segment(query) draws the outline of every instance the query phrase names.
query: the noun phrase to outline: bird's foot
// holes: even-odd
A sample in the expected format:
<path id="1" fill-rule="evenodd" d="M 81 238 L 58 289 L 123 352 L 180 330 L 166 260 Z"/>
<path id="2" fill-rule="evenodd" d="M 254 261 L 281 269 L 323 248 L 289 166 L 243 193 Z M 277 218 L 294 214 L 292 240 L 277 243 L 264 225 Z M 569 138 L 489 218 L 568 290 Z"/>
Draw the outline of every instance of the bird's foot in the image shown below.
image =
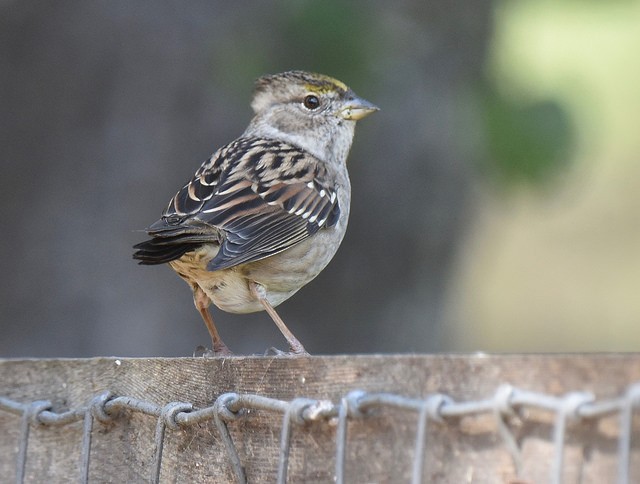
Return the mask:
<path id="1" fill-rule="evenodd" d="M 193 356 L 196 357 L 202 357 L 206 358 L 215 357 L 221 357 L 234 356 L 234 353 L 225 345 L 212 349 L 207 348 L 203 345 L 199 345 L 194 349 Z"/>
<path id="2" fill-rule="evenodd" d="M 302 347 L 297 349 L 291 348 L 290 351 L 283 351 L 275 347 L 271 347 L 264 351 L 264 356 L 292 357 L 307 356 L 311 355 Z"/>

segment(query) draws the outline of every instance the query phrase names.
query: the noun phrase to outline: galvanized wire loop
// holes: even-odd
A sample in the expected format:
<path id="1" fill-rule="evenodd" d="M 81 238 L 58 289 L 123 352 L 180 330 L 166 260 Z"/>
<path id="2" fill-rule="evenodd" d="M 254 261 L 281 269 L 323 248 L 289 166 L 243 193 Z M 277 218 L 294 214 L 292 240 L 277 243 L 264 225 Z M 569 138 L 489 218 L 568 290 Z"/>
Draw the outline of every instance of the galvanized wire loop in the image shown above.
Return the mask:
<path id="1" fill-rule="evenodd" d="M 322 402 L 306 398 L 296 398 L 290 402 L 288 410 L 284 413 L 281 434 L 277 484 L 285 484 L 287 480 L 288 464 L 291 442 L 291 430 L 292 424 L 304 425 L 312 419 L 316 419 L 318 414 L 318 405 Z"/>
<path id="2" fill-rule="evenodd" d="M 28 443 L 31 425 L 39 422 L 38 420 L 38 416 L 41 412 L 49 410 L 53 407 L 50 401 L 34 401 L 24 406 L 23 411 L 21 425 L 21 436 L 19 448 L 16 461 L 16 482 L 21 483 L 24 481 L 26 466 Z"/>
<path id="3" fill-rule="evenodd" d="M 97 396 L 93 398 L 90 404 L 90 408 L 91 414 L 93 418 L 101 423 L 106 424 L 111 422 L 116 416 L 110 414 L 106 412 L 105 406 L 113 397 L 113 393 L 106 391 Z"/>
<path id="4" fill-rule="evenodd" d="M 453 404 L 454 402 L 452 398 L 448 396 L 441 394 L 435 394 L 427 397 L 425 401 L 425 410 L 427 414 L 428 419 L 441 424 L 445 422 L 442 411 L 445 406 Z"/>
<path id="5" fill-rule="evenodd" d="M 318 401 L 313 399 L 305 398 L 296 398 L 290 402 L 289 407 L 285 415 L 288 415 L 292 423 L 299 425 L 303 425 L 307 423 L 307 419 L 306 415 L 307 411 L 317 405 Z"/>
<path id="6" fill-rule="evenodd" d="M 237 411 L 233 411 L 230 407 L 235 404 L 240 400 L 240 396 L 235 393 L 227 393 L 219 396 L 216 400 L 214 404 L 214 408 L 217 416 L 221 419 L 225 421 L 231 421 L 235 420 L 241 416 L 242 412 L 241 410 Z"/>
<path id="7" fill-rule="evenodd" d="M 558 401 L 559 403 L 556 412 L 556 417 L 554 425 L 554 435 L 553 437 L 555 454 L 551 471 L 551 480 L 552 484 L 561 484 L 564 464 L 564 446 L 566 434 L 566 428 L 568 424 L 581 419 L 579 409 L 583 406 L 589 404 L 596 399 L 592 394 L 583 392 L 575 392 L 566 395 Z"/>
<path id="8" fill-rule="evenodd" d="M 508 418 L 518 415 L 513 406 L 513 401 L 517 391 L 511 384 L 504 384 L 499 386 L 493 398 L 495 406 L 494 411 L 495 418 L 499 435 L 502 439 L 506 449 L 510 455 L 516 471 L 516 475 L 519 475 L 522 467 L 522 455 L 516 439 L 507 421 Z"/>
<path id="9" fill-rule="evenodd" d="M 136 412 L 156 418 L 155 449 L 150 472 L 151 482 L 159 482 L 167 428 L 174 430 L 213 420 L 230 461 L 231 468 L 237 482 L 246 482 L 246 474 L 227 424 L 248 415 L 249 411 L 270 412 L 282 415 L 278 465 L 278 483 L 287 483 L 293 427 L 319 421 L 337 423 L 335 442 L 335 481 L 345 483 L 349 420 L 379 417 L 378 409 L 386 410 L 384 418 L 393 418 L 396 411 L 417 413 L 416 434 L 412 479 L 414 484 L 422 481 L 427 453 L 429 422 L 453 426 L 458 418 L 493 414 L 504 446 L 511 455 L 518 475 L 522 464 L 519 446 L 510 426 L 510 418 L 528 415 L 522 411 L 528 408 L 555 414 L 552 439 L 555 451 L 551 469 L 551 482 L 558 484 L 562 478 L 567 427 L 573 422 L 580 421 L 588 422 L 618 414 L 619 422 L 617 483 L 624 484 L 631 482 L 630 469 L 632 434 L 635 409 L 640 403 L 640 383 L 628 386 L 625 395 L 607 400 L 596 401 L 591 393 L 569 393 L 560 397 L 527 391 L 505 384 L 498 387 L 491 398 L 472 401 L 456 401 L 445 394 L 433 394 L 419 399 L 388 393 L 370 393 L 359 390 L 348 392 L 335 404 L 330 401 L 301 398 L 286 401 L 253 394 L 224 393 L 209 407 L 194 409 L 190 402 L 173 402 L 163 405 L 128 396 L 115 396 L 108 391 L 96 396 L 85 405 L 59 412 L 53 411 L 50 401 L 17 402 L 7 397 L 0 397 L 0 410 L 21 418 L 20 439 L 16 456 L 16 482 L 24 482 L 28 447 L 31 427 L 35 424 L 42 428 L 52 428 L 83 420 L 81 453 L 79 465 L 80 482 L 88 483 L 94 419 L 104 424 L 116 422 L 121 412 Z"/>
<path id="10" fill-rule="evenodd" d="M 343 400 L 341 405 L 347 409 L 347 413 L 349 417 L 358 418 L 362 418 L 368 413 L 361 408 L 361 400 L 366 394 L 366 392 L 359 390 L 354 390 L 349 392 Z"/>
<path id="11" fill-rule="evenodd" d="M 311 422 L 336 417 L 338 413 L 338 407 L 328 400 L 316 400 L 314 404 L 305 407 L 302 411 L 302 417 L 305 422 Z"/>
<path id="12" fill-rule="evenodd" d="M 162 420 L 165 426 L 172 430 L 176 430 L 181 426 L 176 420 L 176 416 L 180 413 L 187 413 L 193 411 L 193 404 L 186 402 L 172 402 L 167 404 L 162 408 L 159 420 Z"/>
<path id="13" fill-rule="evenodd" d="M 412 484 L 417 484 L 421 483 L 424 470 L 425 455 L 427 444 L 427 429 L 429 421 L 433 421 L 442 424 L 446 421 L 441 412 L 444 407 L 454 403 L 453 399 L 444 394 L 433 394 L 424 399 L 419 411 L 415 444 L 414 449 L 414 457 L 412 475 Z"/>
<path id="14" fill-rule="evenodd" d="M 154 460 L 153 459 L 151 481 L 153 483 L 159 483 L 160 476 L 166 428 L 173 430 L 177 430 L 180 426 L 176 421 L 177 414 L 182 413 L 191 412 L 193 408 L 192 403 L 178 402 L 171 402 L 163 406 L 157 421 L 154 441 L 155 445 Z"/>
<path id="15" fill-rule="evenodd" d="M 570 423 L 578 421 L 582 419 L 580 412 L 580 409 L 587 404 L 591 404 L 595 401 L 595 397 L 593 394 L 586 392 L 574 392 L 568 394 L 561 399 L 560 413 L 564 414 L 568 422 Z"/>
<path id="16" fill-rule="evenodd" d="M 43 412 L 48 411 L 52 409 L 52 405 L 50 401 L 41 400 L 43 401 L 35 401 L 29 404 L 26 409 L 24 415 L 28 420 L 30 424 L 41 424 L 40 416 Z"/>
<path id="17" fill-rule="evenodd" d="M 508 384 L 501 384 L 498 388 L 493 397 L 495 405 L 495 410 L 500 414 L 506 416 L 515 416 L 516 413 L 513 407 L 512 401 L 516 390 L 512 385 Z"/>
<path id="18" fill-rule="evenodd" d="M 227 425 L 227 421 L 232 421 L 237 419 L 240 415 L 239 411 L 234 412 L 229 409 L 229 405 L 239 401 L 239 395 L 235 393 L 228 393 L 219 396 L 214 403 L 214 421 L 230 461 L 231 466 L 237 482 L 243 484 L 247 483 L 246 475 L 236 448 Z"/>

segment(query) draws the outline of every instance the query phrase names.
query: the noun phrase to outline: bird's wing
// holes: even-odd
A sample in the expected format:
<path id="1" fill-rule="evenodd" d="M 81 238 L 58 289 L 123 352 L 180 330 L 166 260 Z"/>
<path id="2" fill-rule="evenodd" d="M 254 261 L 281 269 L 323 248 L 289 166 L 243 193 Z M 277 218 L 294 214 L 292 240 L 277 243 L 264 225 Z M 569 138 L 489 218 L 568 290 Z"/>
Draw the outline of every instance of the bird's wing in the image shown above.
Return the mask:
<path id="1" fill-rule="evenodd" d="M 323 162 L 294 146 L 274 140 L 254 138 L 240 138 L 219 150 L 198 170 L 192 180 L 175 195 L 160 220 L 151 226 L 148 231 L 154 238 L 149 242 L 169 257 L 176 258 L 205 242 L 221 243 L 218 253 L 208 266 L 208 270 L 218 270 L 267 257 L 287 249 L 312 235 L 322 228 L 334 225 L 340 214 L 335 183 Z M 138 247 L 139 251 L 151 247 Z"/>

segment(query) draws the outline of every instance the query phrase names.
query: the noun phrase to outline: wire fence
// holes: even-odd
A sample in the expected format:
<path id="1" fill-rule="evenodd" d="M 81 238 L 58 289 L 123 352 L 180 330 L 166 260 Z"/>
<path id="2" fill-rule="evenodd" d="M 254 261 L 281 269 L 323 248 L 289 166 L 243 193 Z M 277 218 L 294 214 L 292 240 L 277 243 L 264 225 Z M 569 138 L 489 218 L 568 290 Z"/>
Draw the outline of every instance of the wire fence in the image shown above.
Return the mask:
<path id="1" fill-rule="evenodd" d="M 456 425 L 460 418 L 488 415 L 495 419 L 495 428 L 512 460 L 517 473 L 521 466 L 521 450 L 508 421 L 516 415 L 523 419 L 526 410 L 544 411 L 553 414 L 552 439 L 554 451 L 549 480 L 552 484 L 561 484 L 563 474 L 565 441 L 569 425 L 580 422 L 595 422 L 606 417 L 617 416 L 619 420 L 617 459 L 617 474 L 607 482 L 631 483 L 630 466 L 634 411 L 640 400 L 640 383 L 630 385 L 618 398 L 598 400 L 591 393 L 573 392 L 558 396 L 527 391 L 507 384 L 500 385 L 492 396 L 485 399 L 470 401 L 457 401 L 444 394 L 433 394 L 423 398 L 413 398 L 391 393 L 374 393 L 357 390 L 349 392 L 337 401 L 300 398 L 287 401 L 251 394 L 227 393 L 219 395 L 212 405 L 200 409 L 188 402 L 170 402 L 163 405 L 131 397 L 104 392 L 87 401 L 86 405 L 64 411 L 54 411 L 51 401 L 20 402 L 0 396 L 0 411 L 7 412 L 20 420 L 20 438 L 15 458 L 16 482 L 24 482 L 26 465 L 29 454 L 29 433 L 33 426 L 56 428 L 81 421 L 83 425 L 78 480 L 83 483 L 89 482 L 92 444 L 97 437 L 94 426 L 116 423 L 126 412 L 139 413 L 157 418 L 154 441 L 154 451 L 148 471 L 150 482 L 159 483 L 163 460 L 163 450 L 166 433 L 195 426 L 203 422 L 214 422 L 225 449 L 229 464 L 238 483 L 248 482 L 242 460 L 228 427 L 238 420 L 255 418 L 256 412 L 271 412 L 282 416 L 277 479 L 277 483 L 287 483 L 292 427 L 313 423 L 336 425 L 335 458 L 335 482 L 345 483 L 349 421 L 375 419 L 383 409 L 393 412 L 410 412 L 415 414 L 415 440 L 411 475 L 413 484 L 423 482 L 423 473 L 429 462 L 425 458 L 433 427 Z M 4 454 L 1 459 L 13 458 Z"/>

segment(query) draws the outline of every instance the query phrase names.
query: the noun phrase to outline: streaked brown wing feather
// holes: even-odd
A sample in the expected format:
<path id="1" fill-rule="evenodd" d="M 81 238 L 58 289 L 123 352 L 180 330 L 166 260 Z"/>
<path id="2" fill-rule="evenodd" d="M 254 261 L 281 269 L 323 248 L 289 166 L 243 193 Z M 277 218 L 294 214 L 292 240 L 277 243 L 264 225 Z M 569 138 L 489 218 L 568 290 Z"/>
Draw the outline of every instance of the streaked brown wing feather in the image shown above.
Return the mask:
<path id="1" fill-rule="evenodd" d="M 151 252 L 144 244 L 168 246 L 185 245 L 190 250 L 207 241 L 221 243 L 219 254 L 209 263 L 208 270 L 217 270 L 264 258 L 282 251 L 304 240 L 322 228 L 336 223 L 340 213 L 333 181 L 330 177 L 323 163 L 296 147 L 273 140 L 241 138 L 221 149 L 202 166 L 191 181 L 177 193 L 163 214 L 163 218 L 148 228 L 153 240 L 139 245 L 137 254 L 144 251 Z M 183 254 L 171 247 L 171 255 Z"/>

